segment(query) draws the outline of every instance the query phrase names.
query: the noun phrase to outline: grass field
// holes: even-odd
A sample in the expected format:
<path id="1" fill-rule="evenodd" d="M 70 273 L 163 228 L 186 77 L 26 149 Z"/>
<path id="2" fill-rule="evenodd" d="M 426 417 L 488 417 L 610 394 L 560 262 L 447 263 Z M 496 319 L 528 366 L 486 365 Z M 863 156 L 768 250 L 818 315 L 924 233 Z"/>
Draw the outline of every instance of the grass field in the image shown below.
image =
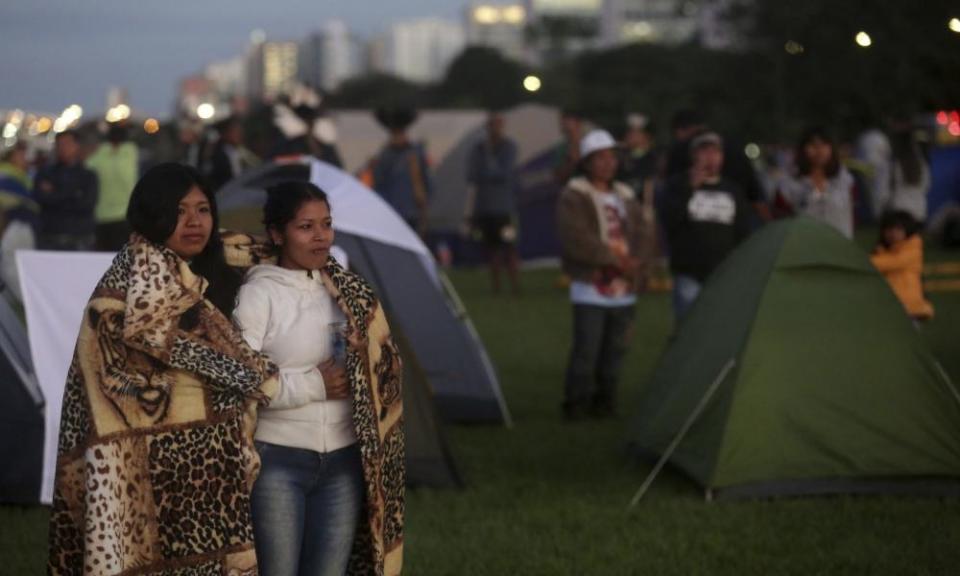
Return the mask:
<path id="1" fill-rule="evenodd" d="M 523 298 L 491 297 L 484 272 L 457 271 L 452 276 L 498 369 L 516 425 L 511 429 L 477 426 L 448 428 L 450 444 L 468 486 L 463 491 L 410 491 L 407 512 L 406 574 L 543 575 L 632 574 L 673 575 L 960 574 L 960 501 L 934 498 L 846 497 L 707 503 L 694 484 L 672 471 L 663 472 L 642 504 L 630 514 L 624 508 L 649 468 L 626 457 L 623 436 L 634 398 L 666 343 L 671 321 L 667 294 L 645 295 L 638 306 L 636 335 L 625 366 L 618 420 L 566 424 L 560 421 L 561 380 L 571 330 L 566 292 L 556 287 L 557 271 L 546 270 L 525 272 Z M 46 513 L 43 508 L 0 508 L 0 575 L 40 574 L 45 560 Z M 955 380 L 960 380 L 960 293 L 936 293 L 937 319 L 923 327 L 924 336 Z"/>

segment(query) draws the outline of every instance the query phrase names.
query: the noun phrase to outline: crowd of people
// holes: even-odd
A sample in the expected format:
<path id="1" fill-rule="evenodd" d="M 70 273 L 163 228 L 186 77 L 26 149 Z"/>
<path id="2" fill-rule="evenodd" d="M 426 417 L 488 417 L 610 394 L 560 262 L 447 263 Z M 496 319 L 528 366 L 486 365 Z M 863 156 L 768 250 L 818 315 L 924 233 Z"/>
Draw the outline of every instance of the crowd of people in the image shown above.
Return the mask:
<path id="1" fill-rule="evenodd" d="M 52 162 L 31 168 L 23 145 L 10 148 L 0 164 L 0 271 L 13 290 L 13 251 L 22 248 L 119 251 L 89 303 L 65 393 L 51 535 L 50 573 L 219 567 L 242 572 L 258 567 L 262 574 L 346 573 L 349 565 L 363 573 L 398 574 L 403 550 L 403 441 L 400 361 L 382 310 L 367 282 L 332 259 L 333 217 L 326 194 L 309 182 L 284 182 L 269 189 L 263 208 L 266 240 L 219 232 L 216 191 L 262 161 L 244 145 L 244 124 L 236 117 L 219 122 L 212 142 L 184 125 L 180 162 L 159 164 L 141 173 L 139 153 L 122 124 L 109 125 L 102 142 L 90 148 L 78 131 L 58 132 Z M 890 136 L 876 131 L 864 135 L 854 157 L 822 126 L 804 130 L 791 156 L 759 172 L 737 139 L 716 130 L 694 109 L 674 114 L 669 145 L 657 145 L 655 125 L 642 114 L 628 114 L 612 133 L 567 110 L 558 118 L 563 139 L 555 148 L 556 230 L 572 314 L 572 335 L 563 388 L 562 417 L 569 421 L 614 416 L 621 368 L 633 329 L 637 299 L 665 257 L 672 275 L 674 323 L 680 327 L 715 269 L 757 229 L 772 220 L 798 215 L 814 218 L 852 240 L 858 219 L 875 219 L 882 230 L 872 260 L 917 323 L 934 315 L 922 291 L 923 229 L 930 172 L 908 123 L 893 123 Z M 491 112 L 468 154 L 463 179 L 469 187 L 463 232 L 476 234 L 489 261 L 492 290 L 500 292 L 505 275 L 514 294 L 519 294 L 520 153 L 502 112 Z M 374 114 L 387 133 L 386 141 L 358 174 L 415 231 L 426 238 L 430 200 L 438 194 L 424 145 L 409 138 L 414 109 L 380 109 Z M 282 137 L 270 155 L 306 154 L 340 166 L 329 123 L 308 99 L 279 103 L 273 113 Z M 129 509 L 142 525 L 124 530 L 97 514 L 110 509 Z M 193 517 L 212 532 L 203 538 L 181 536 Z M 170 481 L 171 469 L 196 480 L 191 484 Z M 112 489 L 120 477 L 128 488 Z"/>
<path id="2" fill-rule="evenodd" d="M 875 129 L 861 137 L 859 158 L 843 155 L 829 129 L 813 126 L 803 131 L 792 154 L 762 172 L 748 158 L 744 144 L 717 132 L 694 110 L 679 110 L 671 120 L 672 143 L 657 148 L 650 122 L 640 114 L 626 116 L 620 143 L 606 130 L 596 129 L 584 133 L 582 120 L 570 112 L 563 113 L 559 122 L 566 141 L 557 147 L 555 176 L 563 189 L 558 200 L 557 229 L 561 241 L 563 269 L 569 280 L 569 296 L 573 312 L 573 327 L 562 411 L 568 421 L 613 414 L 620 363 L 631 331 L 635 293 L 644 288 L 656 254 L 666 257 L 671 272 L 675 326 L 680 326 L 711 274 L 753 232 L 771 220 L 801 215 L 820 221 L 852 241 L 858 220 L 878 221 L 882 232 L 871 259 L 887 280 L 916 324 L 933 317 L 933 308 L 922 291 L 923 244 L 920 232 L 926 219 L 926 196 L 930 182 L 929 169 L 909 122 L 892 122 L 890 137 Z"/>

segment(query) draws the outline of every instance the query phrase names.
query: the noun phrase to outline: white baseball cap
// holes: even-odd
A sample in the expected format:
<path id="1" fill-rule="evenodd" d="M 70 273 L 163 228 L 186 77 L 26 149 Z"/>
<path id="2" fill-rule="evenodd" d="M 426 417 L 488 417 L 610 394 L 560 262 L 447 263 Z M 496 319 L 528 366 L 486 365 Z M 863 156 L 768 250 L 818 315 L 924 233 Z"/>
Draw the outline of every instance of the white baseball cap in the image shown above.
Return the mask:
<path id="1" fill-rule="evenodd" d="M 591 154 L 598 151 L 608 149 L 612 149 L 617 147 L 617 143 L 608 131 L 600 129 L 594 129 L 587 134 L 581 139 L 580 146 L 580 154 L 581 158 L 585 158 Z"/>

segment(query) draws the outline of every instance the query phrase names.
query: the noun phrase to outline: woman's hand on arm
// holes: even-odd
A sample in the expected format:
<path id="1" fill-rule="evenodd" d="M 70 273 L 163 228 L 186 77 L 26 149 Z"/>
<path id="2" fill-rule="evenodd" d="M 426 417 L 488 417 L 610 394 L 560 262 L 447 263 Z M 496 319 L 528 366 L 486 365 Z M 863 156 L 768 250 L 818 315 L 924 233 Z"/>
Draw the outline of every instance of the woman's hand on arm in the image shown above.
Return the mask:
<path id="1" fill-rule="evenodd" d="M 340 400 L 350 398 L 350 387 L 344 366 L 342 364 L 336 363 L 334 359 L 330 358 L 317 366 L 323 378 L 323 383 L 326 393 L 326 400 Z"/>

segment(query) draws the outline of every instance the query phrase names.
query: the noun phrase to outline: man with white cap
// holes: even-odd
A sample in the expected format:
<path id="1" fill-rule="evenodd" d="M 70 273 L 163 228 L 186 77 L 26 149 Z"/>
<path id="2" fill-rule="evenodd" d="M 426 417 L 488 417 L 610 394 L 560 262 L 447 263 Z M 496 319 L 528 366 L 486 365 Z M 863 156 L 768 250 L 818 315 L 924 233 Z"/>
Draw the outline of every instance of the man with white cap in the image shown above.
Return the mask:
<path id="1" fill-rule="evenodd" d="M 690 149 L 692 164 L 688 172 L 679 174 L 667 181 L 660 217 L 666 233 L 670 250 L 670 261 L 674 285 L 674 306 L 675 322 L 679 323 L 693 304 L 707 278 L 720 263 L 750 232 L 750 206 L 743 192 L 737 184 L 723 177 L 722 172 L 724 160 L 723 140 L 716 132 L 704 132 L 692 139 Z"/>
<path id="2" fill-rule="evenodd" d="M 558 207 L 558 232 L 560 237 L 564 272 L 571 278 L 570 296 L 573 307 L 573 338 L 566 378 L 563 411 L 566 420 L 576 420 L 588 415 L 607 417 L 614 415 L 615 398 L 620 369 L 633 321 L 636 292 L 643 287 L 644 264 L 649 246 L 650 227 L 645 224 L 641 207 L 633 190 L 615 179 L 618 165 L 617 144 L 610 134 L 603 130 L 592 130 L 580 142 L 580 168 L 584 175 L 572 178 L 560 196 Z"/>

